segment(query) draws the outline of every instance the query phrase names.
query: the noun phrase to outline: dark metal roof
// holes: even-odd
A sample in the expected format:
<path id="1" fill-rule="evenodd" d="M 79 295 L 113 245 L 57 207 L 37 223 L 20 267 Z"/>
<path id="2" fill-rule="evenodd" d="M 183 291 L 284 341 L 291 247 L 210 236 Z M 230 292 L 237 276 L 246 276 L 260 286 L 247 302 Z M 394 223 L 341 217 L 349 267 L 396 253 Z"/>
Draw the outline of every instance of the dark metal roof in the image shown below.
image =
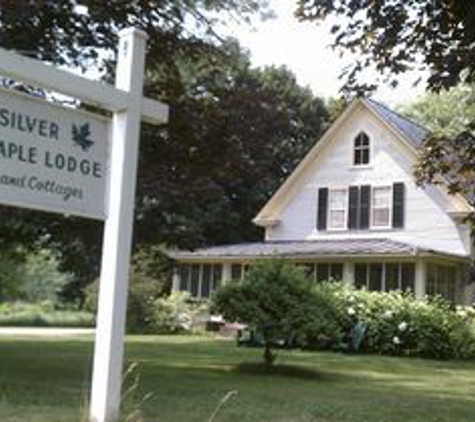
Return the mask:
<path id="1" fill-rule="evenodd" d="M 167 253 L 171 258 L 179 260 L 204 259 L 244 259 L 249 258 L 253 259 L 273 257 L 299 258 L 308 257 L 329 257 L 358 256 L 413 256 L 419 252 L 435 252 L 427 249 L 421 249 L 414 245 L 388 239 L 366 238 L 362 239 L 345 239 L 302 241 L 275 241 L 218 246 L 190 251 L 172 251 Z"/>
<path id="2" fill-rule="evenodd" d="M 363 99 L 366 105 L 367 105 L 384 120 L 403 135 L 414 147 L 419 148 L 421 145 L 425 137 L 430 134 L 430 131 L 416 123 L 392 110 L 380 103 L 372 99 Z"/>

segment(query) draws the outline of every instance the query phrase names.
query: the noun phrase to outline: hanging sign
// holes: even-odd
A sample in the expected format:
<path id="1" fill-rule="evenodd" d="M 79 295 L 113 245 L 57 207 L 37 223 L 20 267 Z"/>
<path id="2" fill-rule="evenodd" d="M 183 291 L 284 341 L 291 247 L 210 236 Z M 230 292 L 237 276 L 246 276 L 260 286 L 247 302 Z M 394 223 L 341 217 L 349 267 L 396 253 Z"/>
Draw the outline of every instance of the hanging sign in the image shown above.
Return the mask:
<path id="1" fill-rule="evenodd" d="M 109 121 L 105 118 L 78 110 L 59 106 L 21 94 L 0 89 L 0 202 L 16 206 L 101 219 L 106 218 L 105 203 L 108 174 Z"/>

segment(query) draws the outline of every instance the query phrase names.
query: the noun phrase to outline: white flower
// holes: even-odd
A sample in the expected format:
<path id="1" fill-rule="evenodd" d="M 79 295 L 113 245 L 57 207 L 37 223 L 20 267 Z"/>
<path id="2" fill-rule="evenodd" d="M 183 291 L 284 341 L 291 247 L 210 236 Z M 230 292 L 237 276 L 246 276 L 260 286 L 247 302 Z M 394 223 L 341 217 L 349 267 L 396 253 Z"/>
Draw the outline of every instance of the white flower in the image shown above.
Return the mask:
<path id="1" fill-rule="evenodd" d="M 384 318 L 387 319 L 388 319 L 392 318 L 393 314 L 394 313 L 390 310 L 386 310 L 383 315 Z"/>
<path id="2" fill-rule="evenodd" d="M 349 315 L 355 315 L 355 311 L 353 307 L 349 307 L 347 311 Z"/>
<path id="3" fill-rule="evenodd" d="M 408 325 L 405 321 L 401 322 L 398 326 L 399 331 L 403 332 L 407 329 Z"/>
<path id="4" fill-rule="evenodd" d="M 355 297 L 353 296 L 349 296 L 348 299 L 349 302 L 351 303 L 355 302 Z"/>
<path id="5" fill-rule="evenodd" d="M 400 337 L 394 336 L 392 341 L 393 341 L 394 344 L 397 345 L 401 344 L 401 340 L 398 338 Z"/>

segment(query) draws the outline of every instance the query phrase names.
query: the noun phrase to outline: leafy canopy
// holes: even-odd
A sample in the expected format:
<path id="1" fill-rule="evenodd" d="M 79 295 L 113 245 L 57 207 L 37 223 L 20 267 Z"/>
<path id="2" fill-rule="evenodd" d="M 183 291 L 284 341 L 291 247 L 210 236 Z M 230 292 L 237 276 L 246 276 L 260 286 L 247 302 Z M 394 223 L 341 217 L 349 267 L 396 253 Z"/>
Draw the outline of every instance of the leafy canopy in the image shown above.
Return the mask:
<path id="1" fill-rule="evenodd" d="M 347 89 L 362 92 L 376 88 L 374 83 L 359 84 L 358 79 L 362 71 L 372 65 L 378 72 L 384 72 L 396 84 L 396 76 L 405 71 L 419 67 L 429 70 L 428 86 L 436 91 L 457 85 L 461 81 L 472 82 L 475 76 L 475 43 L 475 4 L 470 0 L 460 1 L 442 0 L 379 0 L 370 1 L 354 0 L 297 0 L 296 16 L 303 21 L 320 21 L 329 17 L 336 18 L 332 30 L 334 37 L 334 46 L 339 49 L 356 53 L 357 58 L 347 73 L 346 85 Z"/>

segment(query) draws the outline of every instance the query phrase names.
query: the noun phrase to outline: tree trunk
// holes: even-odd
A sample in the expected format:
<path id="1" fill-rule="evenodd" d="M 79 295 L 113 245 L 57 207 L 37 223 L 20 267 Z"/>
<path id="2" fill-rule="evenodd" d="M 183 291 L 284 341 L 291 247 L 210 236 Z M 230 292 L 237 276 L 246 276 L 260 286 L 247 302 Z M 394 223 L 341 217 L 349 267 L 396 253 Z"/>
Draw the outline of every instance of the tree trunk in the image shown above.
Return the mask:
<path id="1" fill-rule="evenodd" d="M 272 351 L 271 349 L 271 345 L 270 343 L 266 341 L 264 347 L 264 355 L 263 353 L 264 360 L 266 365 L 271 366 L 275 360 L 276 356 Z"/>

